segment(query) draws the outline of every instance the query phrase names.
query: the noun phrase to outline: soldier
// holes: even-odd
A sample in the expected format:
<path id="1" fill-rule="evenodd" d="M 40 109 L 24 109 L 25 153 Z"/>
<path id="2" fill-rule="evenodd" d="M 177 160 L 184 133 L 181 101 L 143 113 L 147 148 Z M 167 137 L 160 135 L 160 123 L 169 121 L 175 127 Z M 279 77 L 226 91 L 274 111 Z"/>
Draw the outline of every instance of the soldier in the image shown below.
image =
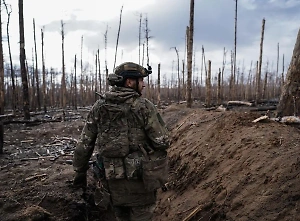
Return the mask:
<path id="1" fill-rule="evenodd" d="M 73 183 L 75 187 L 86 187 L 87 183 L 87 171 L 89 167 L 88 163 L 96 146 L 97 153 L 97 162 L 99 174 L 101 181 L 100 187 L 102 192 L 107 191 L 105 195 L 110 197 L 110 203 L 117 219 L 118 220 L 133 220 L 145 221 L 152 220 L 153 213 L 156 203 L 156 195 L 157 189 L 163 185 L 167 176 L 166 150 L 169 146 L 168 133 L 164 123 L 161 117 L 153 103 L 146 99 L 141 97 L 143 88 L 145 87 L 144 78 L 151 74 L 151 67 L 145 68 L 137 64 L 130 62 L 126 62 L 121 64 L 115 68 L 114 73 L 109 75 L 108 81 L 111 86 L 110 91 L 106 92 L 93 106 L 89 113 L 74 154 L 73 165 L 75 172 L 75 177 Z"/>

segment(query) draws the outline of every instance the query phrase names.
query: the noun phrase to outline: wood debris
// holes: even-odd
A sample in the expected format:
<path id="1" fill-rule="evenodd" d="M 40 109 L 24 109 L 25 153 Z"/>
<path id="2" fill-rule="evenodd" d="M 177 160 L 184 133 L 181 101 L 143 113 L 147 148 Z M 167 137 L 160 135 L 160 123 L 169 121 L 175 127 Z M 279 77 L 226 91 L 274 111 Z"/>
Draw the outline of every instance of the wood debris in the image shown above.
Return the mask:
<path id="1" fill-rule="evenodd" d="M 46 177 L 48 175 L 46 174 L 38 174 L 25 178 L 26 183 L 27 181 L 31 181 L 35 179 L 42 178 Z"/>
<path id="2" fill-rule="evenodd" d="M 190 213 L 187 217 L 182 220 L 184 221 L 188 221 L 194 217 L 201 209 L 202 211 L 202 205 L 200 205 Z"/>
<path id="3" fill-rule="evenodd" d="M 255 123 L 266 120 L 267 119 L 269 119 L 269 117 L 265 115 L 266 116 L 262 116 L 252 121 L 254 123 Z"/>

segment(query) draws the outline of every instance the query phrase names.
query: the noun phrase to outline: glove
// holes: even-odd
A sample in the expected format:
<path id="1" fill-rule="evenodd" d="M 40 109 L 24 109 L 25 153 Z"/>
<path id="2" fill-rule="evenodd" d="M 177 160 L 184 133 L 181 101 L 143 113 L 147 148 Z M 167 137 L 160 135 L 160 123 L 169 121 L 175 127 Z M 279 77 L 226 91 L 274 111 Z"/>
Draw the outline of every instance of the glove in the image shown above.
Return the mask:
<path id="1" fill-rule="evenodd" d="M 76 172 L 75 175 L 75 177 L 73 181 L 73 186 L 77 188 L 84 188 L 84 190 L 87 186 L 87 173 L 85 172 Z"/>

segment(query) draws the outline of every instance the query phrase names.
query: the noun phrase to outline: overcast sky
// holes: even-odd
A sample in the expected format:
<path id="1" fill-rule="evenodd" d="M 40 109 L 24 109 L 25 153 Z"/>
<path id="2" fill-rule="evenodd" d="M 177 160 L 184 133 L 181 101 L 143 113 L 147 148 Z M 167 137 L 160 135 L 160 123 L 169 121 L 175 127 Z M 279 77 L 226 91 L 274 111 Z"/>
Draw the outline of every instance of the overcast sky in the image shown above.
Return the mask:
<path id="1" fill-rule="evenodd" d="M 28 63 L 32 65 L 33 37 L 33 18 L 35 18 L 37 46 L 39 61 L 39 69 L 41 65 L 41 29 L 44 28 L 45 62 L 47 68 L 53 67 L 61 72 L 61 19 L 64 23 L 65 39 L 65 54 L 66 72 L 73 70 L 75 53 L 80 60 L 81 35 L 83 38 L 83 62 L 94 65 L 95 55 L 98 48 L 100 49 L 101 70 L 104 70 L 105 51 L 104 46 L 104 34 L 108 26 L 107 41 L 108 47 L 107 52 L 108 72 L 112 72 L 114 62 L 115 48 L 119 23 L 120 11 L 123 4 L 122 22 L 118 49 L 117 64 L 127 61 L 139 62 L 138 51 L 139 17 L 142 12 L 143 20 L 147 17 L 150 31 L 149 50 L 149 59 L 156 75 L 157 63 L 161 63 L 162 73 L 170 75 L 173 66 L 175 71 L 177 59 L 174 47 L 178 48 L 180 60 L 184 59 L 186 26 L 189 25 L 189 14 L 190 0 L 84 0 L 24 0 L 25 44 Z M 261 35 L 262 19 L 265 18 L 265 29 L 263 59 L 263 69 L 269 61 L 269 70 L 276 71 L 277 55 L 277 44 L 280 44 L 280 58 L 279 69 L 282 70 L 282 56 L 285 55 L 285 70 L 289 64 L 300 25 L 300 0 L 238 0 L 237 53 L 237 65 L 241 68 L 245 65 L 245 72 L 248 72 L 251 61 L 256 62 L 259 57 L 259 49 Z M 194 75 L 200 74 L 201 64 L 201 48 L 204 47 L 206 59 L 212 61 L 213 75 L 222 65 L 224 46 L 227 52 L 226 58 L 229 72 L 230 53 L 234 48 L 234 34 L 235 0 L 195 0 L 194 40 L 195 62 L 196 71 Z M 11 46 L 15 63 L 19 65 L 19 46 L 18 5 L 16 0 L 5 0 L 12 8 L 10 27 Z M 5 58 L 8 62 L 7 44 L 5 40 L 7 16 L 4 6 L 2 6 L 2 16 Z"/>

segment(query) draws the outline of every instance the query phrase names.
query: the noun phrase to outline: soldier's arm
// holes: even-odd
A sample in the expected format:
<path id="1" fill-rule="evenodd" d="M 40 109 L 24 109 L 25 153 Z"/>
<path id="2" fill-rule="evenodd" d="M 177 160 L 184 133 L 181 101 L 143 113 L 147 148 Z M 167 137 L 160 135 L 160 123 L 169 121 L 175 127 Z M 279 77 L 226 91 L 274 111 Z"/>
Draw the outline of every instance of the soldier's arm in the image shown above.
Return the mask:
<path id="1" fill-rule="evenodd" d="M 145 130 L 147 135 L 151 142 L 153 148 L 156 149 L 166 149 L 168 148 L 170 144 L 169 137 L 169 133 L 162 118 L 154 104 L 147 100 L 146 101 L 146 105 L 147 109 L 145 119 Z"/>
<path id="2" fill-rule="evenodd" d="M 88 167 L 88 162 L 93 152 L 95 144 L 95 142 L 97 138 L 97 124 L 95 120 L 95 104 L 92 109 L 89 113 L 87 117 L 86 121 L 75 150 L 73 160 L 73 167 L 76 172 L 85 172 L 88 170 L 89 166 Z"/>

